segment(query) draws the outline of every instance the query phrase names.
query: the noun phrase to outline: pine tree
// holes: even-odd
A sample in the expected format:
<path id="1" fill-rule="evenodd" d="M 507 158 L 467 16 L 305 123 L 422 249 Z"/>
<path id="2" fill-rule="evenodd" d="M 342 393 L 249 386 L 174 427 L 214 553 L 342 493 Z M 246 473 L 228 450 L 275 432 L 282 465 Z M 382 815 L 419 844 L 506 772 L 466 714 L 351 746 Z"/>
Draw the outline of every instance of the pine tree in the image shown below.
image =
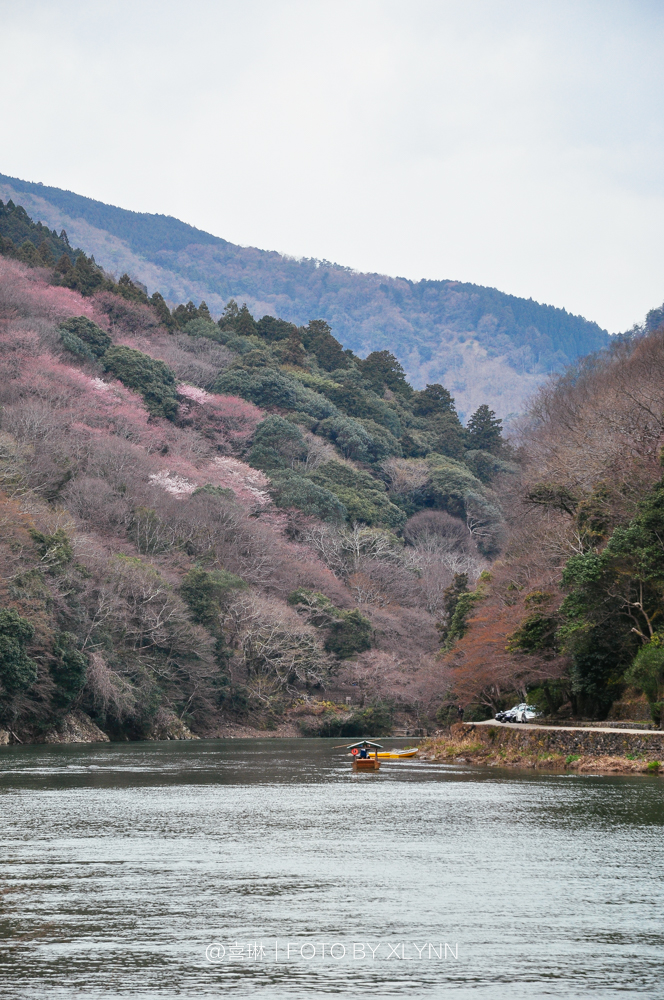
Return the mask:
<path id="1" fill-rule="evenodd" d="M 387 350 L 371 352 L 366 359 L 360 361 L 359 365 L 362 375 L 370 384 L 372 389 L 381 396 L 386 388 L 397 393 L 409 396 L 412 392 L 412 387 L 406 382 L 405 372 L 395 356 Z"/>
<path id="2" fill-rule="evenodd" d="M 455 413 L 455 402 L 450 392 L 440 384 L 428 384 L 425 389 L 413 394 L 413 413 L 417 416 L 428 416 L 441 413 Z"/>
<path id="3" fill-rule="evenodd" d="M 281 349 L 281 357 L 282 363 L 299 367 L 303 366 L 306 355 L 301 343 L 298 331 L 294 328 L 285 344 Z"/>
<path id="4" fill-rule="evenodd" d="M 59 274 L 65 275 L 72 270 L 72 265 L 70 257 L 64 252 L 59 259 L 55 269 Z"/>
<path id="5" fill-rule="evenodd" d="M 167 305 L 162 295 L 156 290 L 150 298 L 150 303 L 155 311 L 160 321 L 171 333 L 175 326 L 175 322 Z"/>
<path id="6" fill-rule="evenodd" d="M 179 328 L 184 328 L 187 323 L 194 319 L 197 319 L 199 315 L 198 310 L 191 300 L 185 305 L 181 304 L 177 306 L 172 315 L 173 319 Z"/>
<path id="7" fill-rule="evenodd" d="M 504 443 L 502 436 L 502 421 L 486 404 L 482 404 L 470 418 L 467 426 L 469 447 L 473 450 L 483 450 L 495 454 L 499 453 Z"/>
<path id="8" fill-rule="evenodd" d="M 18 254 L 18 259 L 31 267 L 43 266 L 43 262 L 39 255 L 37 250 L 32 241 L 28 240 L 21 245 Z"/>
<path id="9" fill-rule="evenodd" d="M 242 336 L 249 336 L 257 334 L 257 326 L 245 302 L 239 311 L 235 325 L 236 332 Z"/>
<path id="10" fill-rule="evenodd" d="M 53 267 L 54 263 L 54 259 L 48 242 L 45 238 L 41 243 L 38 249 L 38 254 L 44 267 Z"/>
<path id="11" fill-rule="evenodd" d="M 227 304 L 218 322 L 218 324 L 221 329 L 236 329 L 237 322 L 239 314 L 239 309 L 235 300 L 231 298 Z"/>

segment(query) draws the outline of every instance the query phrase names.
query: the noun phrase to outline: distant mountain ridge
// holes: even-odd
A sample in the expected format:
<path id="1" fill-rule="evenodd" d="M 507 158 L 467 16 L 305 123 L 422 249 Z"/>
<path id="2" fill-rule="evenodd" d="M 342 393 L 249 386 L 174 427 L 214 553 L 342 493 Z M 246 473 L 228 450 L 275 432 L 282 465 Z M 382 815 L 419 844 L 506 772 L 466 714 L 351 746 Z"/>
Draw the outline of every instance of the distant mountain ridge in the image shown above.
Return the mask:
<path id="1" fill-rule="evenodd" d="M 172 302 L 205 299 L 212 311 L 220 313 L 230 297 L 245 302 L 256 317 L 268 313 L 302 325 L 314 318 L 326 318 L 338 340 L 362 356 L 373 350 L 389 349 L 399 358 L 414 386 L 436 381 L 445 384 L 455 396 L 460 414 L 465 416 L 486 400 L 502 417 L 517 411 L 546 374 L 606 345 L 610 335 L 595 323 L 560 309 L 473 284 L 447 280 L 412 280 L 360 272 L 326 261 L 292 258 L 280 253 L 235 245 L 171 217 L 125 210 L 64 190 L 0 174 L 0 198 L 22 204 L 32 217 L 59 231 L 64 227 L 72 244 L 80 245 L 106 269 L 118 275 L 125 271 Z"/>

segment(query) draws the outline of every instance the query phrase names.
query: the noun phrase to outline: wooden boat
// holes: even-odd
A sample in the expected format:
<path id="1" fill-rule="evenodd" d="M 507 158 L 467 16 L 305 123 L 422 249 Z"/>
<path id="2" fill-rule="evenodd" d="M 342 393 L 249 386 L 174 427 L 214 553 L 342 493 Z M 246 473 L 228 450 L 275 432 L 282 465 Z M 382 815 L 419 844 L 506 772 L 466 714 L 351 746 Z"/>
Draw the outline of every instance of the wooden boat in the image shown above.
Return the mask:
<path id="1" fill-rule="evenodd" d="M 354 771 L 378 771 L 380 767 L 380 761 L 374 757 L 362 759 L 358 758 L 353 758 L 352 767 Z"/>
<path id="2" fill-rule="evenodd" d="M 350 751 L 353 756 L 352 767 L 354 771 L 378 771 L 380 767 L 380 762 L 378 758 L 378 750 L 383 750 L 382 745 L 366 740 L 361 740 L 359 742 L 345 746 L 346 750 Z M 373 756 L 359 756 L 361 750 L 366 752 L 373 751 Z M 340 749 L 343 747 L 336 747 Z"/>

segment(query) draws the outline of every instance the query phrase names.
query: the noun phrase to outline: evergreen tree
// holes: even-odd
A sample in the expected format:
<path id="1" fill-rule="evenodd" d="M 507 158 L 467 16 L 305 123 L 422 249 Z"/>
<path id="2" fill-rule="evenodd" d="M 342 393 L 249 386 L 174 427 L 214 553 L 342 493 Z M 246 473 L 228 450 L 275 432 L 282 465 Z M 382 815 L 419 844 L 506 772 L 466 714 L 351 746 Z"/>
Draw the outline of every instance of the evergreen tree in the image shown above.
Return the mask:
<path id="1" fill-rule="evenodd" d="M 55 269 L 57 273 L 66 276 L 73 268 L 70 257 L 67 253 L 63 253 L 59 259 Z"/>
<path id="2" fill-rule="evenodd" d="M 75 634 L 67 632 L 56 633 L 53 651 L 54 657 L 50 667 L 50 673 L 56 687 L 52 700 L 54 705 L 62 712 L 66 712 L 75 700 L 85 685 L 88 664 L 87 657 L 76 648 L 77 638 Z"/>
<path id="3" fill-rule="evenodd" d="M 307 449 L 302 433 L 295 424 L 278 415 L 270 415 L 259 424 L 254 435 L 253 445 L 248 460 L 251 465 L 266 472 L 281 468 L 291 468 L 306 459 Z"/>
<path id="4" fill-rule="evenodd" d="M 412 387 L 407 383 L 404 370 L 394 355 L 386 350 L 370 353 L 366 359 L 358 361 L 362 375 L 370 384 L 373 390 L 381 396 L 386 388 L 394 392 L 407 396 L 412 393 Z"/>
<path id="5" fill-rule="evenodd" d="M 257 334 L 257 327 L 255 322 L 245 303 L 244 303 L 238 313 L 235 325 L 236 332 L 241 336 L 251 336 Z"/>
<path id="6" fill-rule="evenodd" d="M 440 384 L 428 384 L 424 390 L 413 393 L 412 402 L 413 413 L 417 416 L 425 417 L 445 413 L 456 413 L 454 399 L 449 391 Z"/>
<path id="7" fill-rule="evenodd" d="M 326 371 L 333 371 L 348 367 L 349 360 L 340 343 L 332 336 L 330 326 L 323 320 L 312 320 L 302 332 L 302 341 L 307 351 L 314 354 L 320 366 Z"/>
<path id="8" fill-rule="evenodd" d="M 293 331 L 298 329 L 294 326 L 295 325 L 269 315 L 265 315 L 257 322 L 257 332 L 260 337 L 270 342 L 274 342 L 286 340 Z"/>
<path id="9" fill-rule="evenodd" d="M 288 338 L 284 346 L 280 350 L 281 359 L 282 363 L 298 367 L 302 367 L 306 358 L 306 354 L 300 340 L 299 334 L 296 328 L 294 328 Z"/>
<path id="10" fill-rule="evenodd" d="M 44 239 L 41 243 L 38 249 L 38 253 L 41 260 L 42 265 L 46 267 L 53 267 L 55 262 L 50 246 L 47 240 Z"/>
<path id="11" fill-rule="evenodd" d="M 197 319 L 199 315 L 198 310 L 191 300 L 185 305 L 179 304 L 173 312 L 172 317 L 177 326 L 182 329 L 192 320 Z"/>
<path id="12" fill-rule="evenodd" d="M 237 326 L 237 322 L 239 315 L 239 310 L 237 303 L 234 299 L 230 299 L 223 311 L 222 315 L 218 321 L 218 324 L 221 329 L 231 329 L 235 330 Z"/>
<path id="13" fill-rule="evenodd" d="M 150 303 L 155 311 L 161 323 L 171 332 L 176 325 L 166 302 L 162 295 L 156 290 L 150 298 Z"/>
<path id="14" fill-rule="evenodd" d="M 29 266 L 34 267 L 43 266 L 43 262 L 37 250 L 31 240 L 26 240 L 21 246 L 18 252 L 18 259 Z"/>
<path id="15" fill-rule="evenodd" d="M 504 444 L 502 436 L 502 421 L 486 404 L 482 404 L 470 418 L 467 426 L 469 447 L 474 450 L 483 450 L 495 454 L 501 450 Z"/>

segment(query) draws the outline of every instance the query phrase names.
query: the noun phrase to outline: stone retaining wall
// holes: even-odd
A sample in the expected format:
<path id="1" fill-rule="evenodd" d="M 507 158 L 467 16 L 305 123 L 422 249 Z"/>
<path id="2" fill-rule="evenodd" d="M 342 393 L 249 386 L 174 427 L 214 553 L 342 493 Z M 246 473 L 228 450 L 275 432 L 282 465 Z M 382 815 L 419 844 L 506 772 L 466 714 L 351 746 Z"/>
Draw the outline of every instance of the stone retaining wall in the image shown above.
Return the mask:
<path id="1" fill-rule="evenodd" d="M 531 728 L 515 729 L 499 726 L 475 725 L 471 723 L 456 723 L 450 728 L 454 737 L 467 738 L 471 736 L 490 747 L 495 746 L 509 747 L 515 750 L 540 753 L 545 752 L 601 756 L 625 756 L 629 754 L 645 754 L 655 760 L 664 761 L 664 731 L 644 731 L 638 734 L 609 733 L 590 730 L 584 731 L 548 730 Z"/>

